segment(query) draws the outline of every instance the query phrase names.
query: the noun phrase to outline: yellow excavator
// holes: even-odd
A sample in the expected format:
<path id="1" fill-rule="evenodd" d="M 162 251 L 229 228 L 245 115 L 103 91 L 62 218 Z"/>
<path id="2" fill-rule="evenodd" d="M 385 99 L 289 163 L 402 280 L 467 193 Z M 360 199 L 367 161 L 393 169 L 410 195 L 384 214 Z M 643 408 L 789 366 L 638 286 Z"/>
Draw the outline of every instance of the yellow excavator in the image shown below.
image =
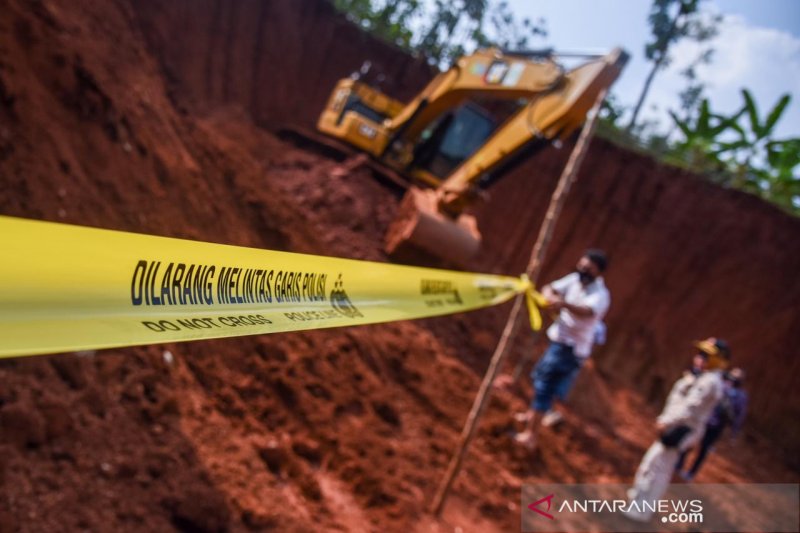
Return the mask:
<path id="1" fill-rule="evenodd" d="M 386 234 L 386 251 L 391 254 L 404 247 L 418 248 L 451 264 L 462 265 L 477 253 L 481 243 L 475 218 L 465 211 L 491 182 L 527 148 L 566 138 L 581 125 L 600 94 L 616 80 L 629 57 L 622 49 L 615 49 L 605 55 L 579 55 L 588 60 L 569 71 L 558 62 L 576 54 L 556 54 L 552 50 L 512 52 L 490 48 L 461 58 L 448 70 L 439 74 L 410 102 L 405 105 L 353 77 L 339 80 L 316 124 L 319 130 L 364 152 L 381 164 L 411 181 L 396 218 Z"/>

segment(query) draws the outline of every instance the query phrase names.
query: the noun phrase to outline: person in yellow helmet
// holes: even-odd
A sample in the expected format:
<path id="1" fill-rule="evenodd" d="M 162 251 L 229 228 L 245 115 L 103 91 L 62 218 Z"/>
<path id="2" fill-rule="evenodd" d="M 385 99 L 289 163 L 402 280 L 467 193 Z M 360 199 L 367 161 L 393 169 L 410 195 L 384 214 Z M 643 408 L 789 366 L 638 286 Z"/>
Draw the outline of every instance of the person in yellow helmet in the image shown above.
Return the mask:
<path id="1" fill-rule="evenodd" d="M 692 481 L 699 471 L 707 456 L 729 425 L 731 429 L 731 441 L 733 441 L 740 431 L 747 411 L 748 396 L 743 387 L 745 372 L 740 368 L 734 368 L 725 374 L 724 379 L 725 387 L 722 401 L 715 408 L 705 427 L 704 434 L 700 442 L 694 462 L 688 471 L 683 472 L 683 466 L 689 451 L 684 451 L 681 455 L 676 470 L 681 478 L 688 482 Z"/>
<path id="2" fill-rule="evenodd" d="M 660 499 L 668 487 L 681 453 L 696 445 L 703 435 L 706 424 L 724 394 L 723 374 L 729 363 L 731 350 L 723 339 L 712 337 L 694 343 L 699 357 L 705 360 L 705 364 L 699 374 L 687 373 L 676 382 L 668 396 L 664 408 L 655 422 L 659 437 L 650 447 L 642 459 L 635 476 L 633 486 L 627 493 L 631 503 L 626 514 L 629 518 L 639 521 L 649 521 L 654 512 L 653 503 Z"/>

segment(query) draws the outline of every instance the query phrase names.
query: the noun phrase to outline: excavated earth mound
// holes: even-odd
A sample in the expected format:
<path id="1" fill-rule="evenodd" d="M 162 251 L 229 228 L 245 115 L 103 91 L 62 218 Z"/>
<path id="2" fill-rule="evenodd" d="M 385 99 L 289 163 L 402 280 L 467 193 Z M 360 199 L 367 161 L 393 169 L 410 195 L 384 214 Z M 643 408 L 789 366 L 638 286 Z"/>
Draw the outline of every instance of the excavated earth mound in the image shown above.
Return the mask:
<path id="1" fill-rule="evenodd" d="M 425 512 L 453 449 L 508 307 L 460 316 L 355 328 L 89 352 L 0 361 L 0 531 L 121 530 L 149 531 L 370 530 L 495 531 L 517 529 L 519 488 L 524 481 L 627 482 L 653 435 L 652 418 L 668 384 L 686 363 L 687 341 L 710 333 L 726 336 L 751 377 L 752 429 L 738 445 L 712 457 L 704 474 L 708 481 L 797 481 L 796 465 L 780 458 L 797 450 L 799 400 L 791 381 L 799 369 L 793 350 L 798 343 L 798 221 L 746 195 L 727 191 L 599 140 L 595 142 L 558 228 L 544 279 L 566 271 L 582 247 L 594 243 L 611 251 L 613 264 L 607 280 L 614 296 L 609 341 L 580 379 L 564 425 L 543 435 L 540 453 L 531 458 L 511 444 L 511 413 L 525 408 L 523 396 L 497 391 L 441 520 Z M 363 34 L 324 2 L 125 1 L 3 0 L 0 6 L 0 210 L 2 214 L 239 245 L 386 261 L 379 244 L 400 200 L 397 191 L 376 180 L 366 168 L 336 178 L 338 160 L 275 135 L 288 126 L 311 127 L 335 80 L 370 60 L 392 94 L 407 99 L 432 74 L 425 64 Z M 545 151 L 511 172 L 477 213 L 488 244 L 475 269 L 511 274 L 521 269 L 567 149 Z M 521 334 L 514 351 L 517 357 L 537 343 Z"/>

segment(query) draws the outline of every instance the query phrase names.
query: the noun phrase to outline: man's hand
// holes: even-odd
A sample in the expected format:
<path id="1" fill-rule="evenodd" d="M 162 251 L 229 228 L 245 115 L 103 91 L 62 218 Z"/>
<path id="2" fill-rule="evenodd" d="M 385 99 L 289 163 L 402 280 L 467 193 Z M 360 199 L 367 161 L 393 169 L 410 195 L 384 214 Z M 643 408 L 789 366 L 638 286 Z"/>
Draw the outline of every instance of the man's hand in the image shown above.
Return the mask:
<path id="1" fill-rule="evenodd" d="M 576 316 L 585 318 L 594 316 L 595 312 L 592 308 L 588 306 L 571 304 L 566 302 L 563 295 L 553 290 L 551 286 L 547 285 L 542 290 L 542 294 L 548 303 L 547 308 L 548 311 L 558 311 L 565 309 Z"/>
<path id="2" fill-rule="evenodd" d="M 551 285 L 546 285 L 541 292 L 545 299 L 548 300 L 561 299 L 562 295 L 557 291 L 553 289 Z"/>
<path id="3" fill-rule="evenodd" d="M 554 294 L 550 297 L 546 297 L 547 305 L 547 310 L 553 310 L 557 311 L 563 308 L 565 304 L 563 298 L 556 294 Z"/>
<path id="4" fill-rule="evenodd" d="M 655 425 L 655 427 L 657 431 L 660 435 L 662 433 L 666 430 L 667 426 L 664 423 L 658 422 Z"/>

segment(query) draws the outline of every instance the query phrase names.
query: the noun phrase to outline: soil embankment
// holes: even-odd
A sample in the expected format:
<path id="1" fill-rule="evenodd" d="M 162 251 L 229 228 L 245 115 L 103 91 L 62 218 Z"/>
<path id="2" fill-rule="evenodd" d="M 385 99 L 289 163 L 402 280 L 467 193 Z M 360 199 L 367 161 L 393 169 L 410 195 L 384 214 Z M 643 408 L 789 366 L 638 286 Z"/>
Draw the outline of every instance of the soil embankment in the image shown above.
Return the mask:
<path id="1" fill-rule="evenodd" d="M 627 481 L 652 434 L 649 425 L 654 408 L 641 397 L 657 398 L 685 361 L 687 340 L 713 332 L 730 338 L 738 360 L 750 371 L 754 427 L 771 432 L 773 443 L 751 434 L 738 450 L 744 461 L 717 454 L 708 464 L 708 480 L 787 481 L 797 476 L 764 450 L 796 449 L 798 396 L 789 386 L 798 364 L 791 356 L 797 340 L 796 285 L 798 222 L 749 197 L 721 189 L 598 140 L 593 147 L 558 230 L 545 279 L 565 270 L 582 247 L 594 243 L 610 249 L 614 262 L 608 280 L 615 297 L 608 345 L 597 354 L 597 369 L 588 369 L 564 427 L 544 436 L 541 454 L 532 462 L 509 442 L 509 413 L 524 408 L 522 399 L 500 392 L 489 410 L 442 522 L 424 513 L 452 450 L 507 308 L 415 322 L 0 361 L 0 531 L 106 530 L 183 531 L 308 530 L 312 529 L 389 530 L 425 529 L 507 530 L 518 527 L 519 484 L 524 481 Z M 381 260 L 380 241 L 399 198 L 361 169 L 344 178 L 330 177 L 335 161 L 286 143 L 270 133 L 288 123 L 311 125 L 335 81 L 369 59 L 386 74 L 385 90 L 407 98 L 430 74 L 425 65 L 361 33 L 323 2 L 89 1 L 78 7 L 64 0 L 4 0 L 0 9 L 0 214 L 241 245 Z M 505 273 L 519 270 L 566 152 L 544 152 L 513 172 L 492 194 L 508 208 L 479 210 L 488 248 L 480 268 Z"/>
<path id="2" fill-rule="evenodd" d="M 737 364 L 747 368 L 753 391 L 751 421 L 793 451 L 800 445 L 800 427 L 785 421 L 800 417 L 800 396 L 794 392 L 793 380 L 800 370 L 794 347 L 800 341 L 799 284 L 795 281 L 800 268 L 800 221 L 746 194 L 713 186 L 699 177 L 595 139 L 561 219 L 542 278 L 544 282 L 568 270 L 584 247 L 597 246 L 608 250 L 614 264 L 607 277 L 614 299 L 609 344 L 597 353 L 599 368 L 652 399 L 663 397 L 671 379 L 686 364 L 687 340 L 716 335 L 730 340 Z M 407 55 L 361 32 L 321 0 L 292 5 L 269 2 L 228 3 L 209 0 L 199 2 L 144 2 L 138 10 L 146 34 L 180 92 L 202 107 L 231 103 L 243 107 L 256 122 L 274 130 L 292 124 L 312 127 L 335 82 L 369 60 L 373 66 L 372 79 L 383 73 L 382 89 L 404 100 L 427 81 L 430 71 Z M 554 184 L 568 156 L 569 147 L 544 150 L 516 168 L 493 189 L 490 202 L 477 211 L 486 245 L 476 268 L 509 274 L 523 269 Z M 363 197 L 364 202 L 384 202 Z"/>

